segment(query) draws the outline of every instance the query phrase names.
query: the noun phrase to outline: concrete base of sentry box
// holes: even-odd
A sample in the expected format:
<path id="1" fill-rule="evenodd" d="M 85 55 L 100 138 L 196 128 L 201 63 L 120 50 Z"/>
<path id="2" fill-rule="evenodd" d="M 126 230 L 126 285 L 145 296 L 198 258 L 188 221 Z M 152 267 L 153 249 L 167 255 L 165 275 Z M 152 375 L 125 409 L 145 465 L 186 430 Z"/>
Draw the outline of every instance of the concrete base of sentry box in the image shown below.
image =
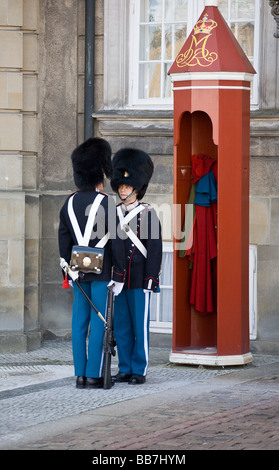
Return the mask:
<path id="1" fill-rule="evenodd" d="M 200 365 L 216 367 L 235 366 L 244 365 L 249 363 L 253 361 L 253 357 L 250 352 L 242 355 L 218 356 L 220 355 L 210 353 L 210 348 L 206 348 L 206 350 L 184 351 L 180 353 L 176 352 L 170 353 L 169 359 L 171 363 L 189 365 Z"/>

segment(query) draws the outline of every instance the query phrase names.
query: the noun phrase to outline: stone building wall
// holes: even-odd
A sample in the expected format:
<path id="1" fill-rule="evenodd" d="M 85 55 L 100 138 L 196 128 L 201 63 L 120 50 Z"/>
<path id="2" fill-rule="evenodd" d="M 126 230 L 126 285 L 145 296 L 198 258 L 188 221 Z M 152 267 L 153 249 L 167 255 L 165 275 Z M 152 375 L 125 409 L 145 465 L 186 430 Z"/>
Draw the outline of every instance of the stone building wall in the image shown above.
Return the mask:
<path id="1" fill-rule="evenodd" d="M 43 334 L 53 333 L 57 336 L 69 336 L 71 330 L 72 290 L 62 291 L 62 275 L 59 266 L 59 257 L 57 239 L 57 233 L 59 221 L 59 212 L 68 194 L 76 189 L 73 180 L 70 156 L 73 149 L 84 140 L 84 103 L 85 37 L 85 0 L 44 1 L 40 2 L 40 63 L 39 86 L 40 137 L 39 146 L 39 189 L 41 205 L 41 229 L 40 284 L 41 288 L 40 305 L 40 327 Z M 102 106 L 103 88 L 103 0 L 95 0 L 95 7 L 95 94 L 95 106 Z"/>
<path id="2" fill-rule="evenodd" d="M 39 235 L 38 198 L 29 197 L 28 192 L 37 189 L 38 122 L 37 95 L 38 65 L 38 6 L 36 0 L 2 0 L 0 14 L 0 174 L 0 246 L 2 266 L 0 272 L 0 331 L 0 342 L 7 348 L 11 343 L 14 348 L 26 348 L 28 339 L 24 329 L 36 330 L 39 326 L 38 291 Z"/>
<path id="3" fill-rule="evenodd" d="M 278 349 L 279 337 L 279 202 L 279 71 L 279 40 L 274 37 L 276 25 L 271 14 L 271 9 L 267 2 L 262 1 L 261 5 L 260 46 L 260 110 L 252 112 L 251 123 L 250 200 L 250 243 L 257 245 L 258 261 L 257 265 L 258 281 L 257 289 L 258 331 L 258 343 L 268 341 L 271 345 L 271 350 Z"/>

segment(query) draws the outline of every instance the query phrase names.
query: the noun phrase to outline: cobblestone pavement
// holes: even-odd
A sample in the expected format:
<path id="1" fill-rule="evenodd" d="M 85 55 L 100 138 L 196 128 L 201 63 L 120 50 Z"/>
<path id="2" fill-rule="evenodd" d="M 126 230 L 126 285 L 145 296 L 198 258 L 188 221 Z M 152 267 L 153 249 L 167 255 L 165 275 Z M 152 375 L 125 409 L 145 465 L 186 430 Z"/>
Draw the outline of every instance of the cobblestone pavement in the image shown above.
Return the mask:
<path id="1" fill-rule="evenodd" d="M 71 347 L 69 342 L 48 341 L 40 350 L 26 353 L 0 355 L 0 449 L 49 450 L 98 450 L 107 451 L 150 450 L 154 451 L 219 450 L 223 449 L 244 450 L 279 450 L 279 356 L 256 354 L 252 364 L 240 367 L 220 368 L 208 368 L 193 366 L 177 366 L 168 363 L 169 350 L 162 348 L 150 348 L 150 364 L 146 384 L 137 386 L 117 384 L 109 390 L 76 390 L 73 374 Z M 117 360 L 113 359 L 112 372 L 117 371 Z"/>

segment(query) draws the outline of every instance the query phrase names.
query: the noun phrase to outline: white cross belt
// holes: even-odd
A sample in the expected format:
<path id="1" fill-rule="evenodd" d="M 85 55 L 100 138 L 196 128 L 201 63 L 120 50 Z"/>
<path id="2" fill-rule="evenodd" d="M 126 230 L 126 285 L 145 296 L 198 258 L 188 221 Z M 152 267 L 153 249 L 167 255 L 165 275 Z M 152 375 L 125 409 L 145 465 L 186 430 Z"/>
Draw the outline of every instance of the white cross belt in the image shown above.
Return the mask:
<path id="1" fill-rule="evenodd" d="M 145 247 L 141 241 L 128 224 L 138 213 L 145 209 L 144 206 L 140 205 L 139 206 L 124 217 L 122 211 L 121 206 L 117 206 L 117 210 L 120 222 L 121 229 L 123 229 L 127 234 L 127 235 L 134 244 L 143 255 L 146 259 L 147 255 L 147 251 Z"/>

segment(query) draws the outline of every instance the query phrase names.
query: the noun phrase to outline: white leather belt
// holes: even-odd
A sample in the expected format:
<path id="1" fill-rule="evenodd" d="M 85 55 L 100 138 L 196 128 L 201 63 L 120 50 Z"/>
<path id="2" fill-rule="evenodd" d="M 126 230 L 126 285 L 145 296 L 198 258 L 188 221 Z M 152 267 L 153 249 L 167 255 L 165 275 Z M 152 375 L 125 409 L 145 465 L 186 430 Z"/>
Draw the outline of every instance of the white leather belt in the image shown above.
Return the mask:
<path id="1" fill-rule="evenodd" d="M 88 246 L 91 237 L 95 219 L 98 209 L 105 195 L 99 194 L 97 195 L 92 205 L 91 206 L 86 225 L 84 235 L 82 235 L 78 222 L 73 209 L 73 201 L 75 194 L 68 200 L 68 211 L 69 217 L 79 246 Z M 104 248 L 104 247 L 109 239 L 110 233 L 108 232 L 96 245 L 97 248 Z"/>
<path id="2" fill-rule="evenodd" d="M 147 251 L 145 247 L 141 241 L 128 224 L 138 213 L 145 209 L 144 206 L 140 205 L 135 209 L 134 209 L 128 214 L 124 217 L 121 207 L 122 206 L 118 206 L 117 209 L 118 214 L 121 228 L 127 233 L 127 235 L 134 244 L 143 255 L 146 259 L 147 255 Z"/>

